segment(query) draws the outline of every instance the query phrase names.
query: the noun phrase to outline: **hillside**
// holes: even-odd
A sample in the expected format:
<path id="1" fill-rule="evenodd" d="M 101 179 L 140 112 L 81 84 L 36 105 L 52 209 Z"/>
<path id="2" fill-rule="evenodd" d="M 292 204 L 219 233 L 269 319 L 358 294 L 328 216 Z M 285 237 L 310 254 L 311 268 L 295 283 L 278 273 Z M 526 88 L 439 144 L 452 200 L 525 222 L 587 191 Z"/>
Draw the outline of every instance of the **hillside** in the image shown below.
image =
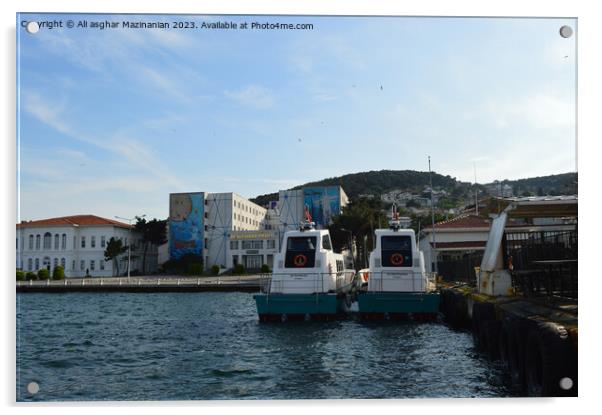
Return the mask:
<path id="1" fill-rule="evenodd" d="M 298 186 L 293 189 L 311 186 L 319 186 L 340 185 L 351 199 L 356 199 L 361 195 L 367 194 L 378 195 L 397 189 L 418 194 L 429 184 L 429 173 L 410 170 L 395 171 L 391 170 L 381 170 L 355 173 L 308 183 Z M 566 173 L 557 175 L 539 177 L 516 180 L 502 180 L 501 184 L 508 184 L 514 188 L 514 194 L 518 196 L 529 195 L 537 195 L 576 194 L 577 186 L 577 173 Z M 471 197 L 474 184 L 459 181 L 448 175 L 443 175 L 432 172 L 433 188 L 447 191 L 451 199 L 459 202 Z M 250 200 L 261 205 L 265 205 L 270 201 L 279 199 L 277 192 L 259 196 Z M 478 184 L 480 194 L 486 193 L 485 185 Z"/>
<path id="2" fill-rule="evenodd" d="M 558 195 L 577 194 L 577 184 L 578 178 L 577 173 L 567 173 L 555 175 L 545 176 L 515 180 L 505 180 L 499 181 L 503 184 L 507 184 L 513 187 L 515 195 L 519 196 L 536 195 Z"/>

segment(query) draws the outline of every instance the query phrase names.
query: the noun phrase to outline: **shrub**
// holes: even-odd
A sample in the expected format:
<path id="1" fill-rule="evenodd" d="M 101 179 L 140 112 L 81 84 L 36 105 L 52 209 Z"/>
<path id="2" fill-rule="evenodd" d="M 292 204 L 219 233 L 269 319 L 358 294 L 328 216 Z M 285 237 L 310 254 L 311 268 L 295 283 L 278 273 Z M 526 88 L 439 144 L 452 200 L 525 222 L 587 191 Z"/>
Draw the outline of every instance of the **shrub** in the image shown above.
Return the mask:
<path id="1" fill-rule="evenodd" d="M 189 275 L 202 275 L 203 271 L 203 263 L 193 262 L 187 265 L 187 272 L 185 272 Z"/>
<path id="2" fill-rule="evenodd" d="M 201 255 L 191 254 L 184 254 L 181 258 L 177 259 L 173 259 L 166 261 L 163 265 L 164 271 L 168 273 L 179 274 L 197 275 L 201 275 L 203 271 L 203 259 Z"/>
<path id="3" fill-rule="evenodd" d="M 233 271 L 233 274 L 237 275 L 241 275 L 245 273 L 245 268 L 243 264 L 236 264 Z"/>
<path id="4" fill-rule="evenodd" d="M 52 275 L 53 280 L 62 280 L 65 278 L 64 269 L 62 266 L 55 266 L 53 272 L 53 277 Z"/>
<path id="5" fill-rule="evenodd" d="M 16 270 L 16 279 L 17 281 L 21 281 L 25 280 L 25 272 L 24 272 L 20 270 Z"/>
<path id="6" fill-rule="evenodd" d="M 24 277 L 28 280 L 37 280 L 38 278 L 37 274 L 33 272 L 29 271 L 31 272 L 27 272 L 26 276 Z"/>
<path id="7" fill-rule="evenodd" d="M 268 265 L 267 264 L 263 264 L 261 267 L 261 273 L 270 273 L 271 271 Z"/>
<path id="8" fill-rule="evenodd" d="M 220 267 L 218 265 L 214 265 L 211 267 L 211 271 L 213 275 L 218 275 L 220 270 Z"/>
<path id="9" fill-rule="evenodd" d="M 50 275 L 48 269 L 44 268 L 39 270 L 38 271 L 38 279 L 43 280 L 48 280 Z"/>

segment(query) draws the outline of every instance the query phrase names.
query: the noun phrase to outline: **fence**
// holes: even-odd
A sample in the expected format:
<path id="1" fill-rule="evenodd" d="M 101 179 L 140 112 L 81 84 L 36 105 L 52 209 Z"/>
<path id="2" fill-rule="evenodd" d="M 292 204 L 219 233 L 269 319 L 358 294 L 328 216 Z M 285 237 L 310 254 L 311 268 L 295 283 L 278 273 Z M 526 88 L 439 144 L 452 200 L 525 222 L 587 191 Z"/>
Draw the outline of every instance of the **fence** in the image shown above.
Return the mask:
<path id="1" fill-rule="evenodd" d="M 483 256 L 482 252 L 474 254 L 466 254 L 466 256 L 460 259 L 439 261 L 437 262 L 438 269 L 438 273 L 441 277 L 443 281 L 450 282 L 463 282 L 473 286 L 476 285 L 476 280 L 475 267 L 480 267 Z"/>
<path id="2" fill-rule="evenodd" d="M 578 295 L 578 285 L 577 276 L 578 272 L 577 257 L 577 229 L 569 231 L 527 232 L 519 233 L 507 233 L 505 239 L 504 260 L 512 274 L 514 290 L 528 297 L 544 296 L 577 299 Z"/>

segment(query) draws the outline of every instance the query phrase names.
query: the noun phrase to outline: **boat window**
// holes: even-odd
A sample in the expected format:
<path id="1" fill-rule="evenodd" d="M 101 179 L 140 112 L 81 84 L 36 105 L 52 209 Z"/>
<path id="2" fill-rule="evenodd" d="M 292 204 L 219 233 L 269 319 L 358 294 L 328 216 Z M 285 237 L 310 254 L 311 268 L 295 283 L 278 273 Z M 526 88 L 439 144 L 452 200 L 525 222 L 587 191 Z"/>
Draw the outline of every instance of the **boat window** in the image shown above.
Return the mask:
<path id="1" fill-rule="evenodd" d="M 404 235 L 397 235 L 395 236 L 383 236 L 381 239 L 382 263 L 382 267 L 412 267 L 412 240 L 410 236 Z"/>
<path id="2" fill-rule="evenodd" d="M 288 239 L 287 246 L 287 250 L 292 251 L 299 251 L 316 250 L 316 237 L 292 237 Z"/>
<path id="3" fill-rule="evenodd" d="M 330 239 L 329 235 L 323 235 L 322 240 L 322 248 L 328 250 L 332 250 L 331 240 Z"/>
<path id="4" fill-rule="evenodd" d="M 317 243 L 317 237 L 313 236 L 309 236 L 305 237 L 292 237 L 287 239 L 287 248 L 285 260 L 285 268 L 313 268 L 315 264 L 316 249 Z"/>

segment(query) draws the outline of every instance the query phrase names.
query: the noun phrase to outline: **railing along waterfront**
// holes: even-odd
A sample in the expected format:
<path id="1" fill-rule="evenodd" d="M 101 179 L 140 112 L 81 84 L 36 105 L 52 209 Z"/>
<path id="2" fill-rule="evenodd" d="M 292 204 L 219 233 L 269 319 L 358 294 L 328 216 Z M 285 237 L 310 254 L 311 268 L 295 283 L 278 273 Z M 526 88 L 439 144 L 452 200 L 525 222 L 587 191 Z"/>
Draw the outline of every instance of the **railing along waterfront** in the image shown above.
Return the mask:
<path id="1" fill-rule="evenodd" d="M 261 293 L 267 294 L 271 294 L 287 292 L 304 293 L 323 293 L 331 291 L 337 292 L 350 288 L 355 281 L 356 275 L 355 271 L 351 270 L 326 273 L 317 272 L 293 273 L 282 272 L 270 274 L 261 274 L 259 285 Z"/>

